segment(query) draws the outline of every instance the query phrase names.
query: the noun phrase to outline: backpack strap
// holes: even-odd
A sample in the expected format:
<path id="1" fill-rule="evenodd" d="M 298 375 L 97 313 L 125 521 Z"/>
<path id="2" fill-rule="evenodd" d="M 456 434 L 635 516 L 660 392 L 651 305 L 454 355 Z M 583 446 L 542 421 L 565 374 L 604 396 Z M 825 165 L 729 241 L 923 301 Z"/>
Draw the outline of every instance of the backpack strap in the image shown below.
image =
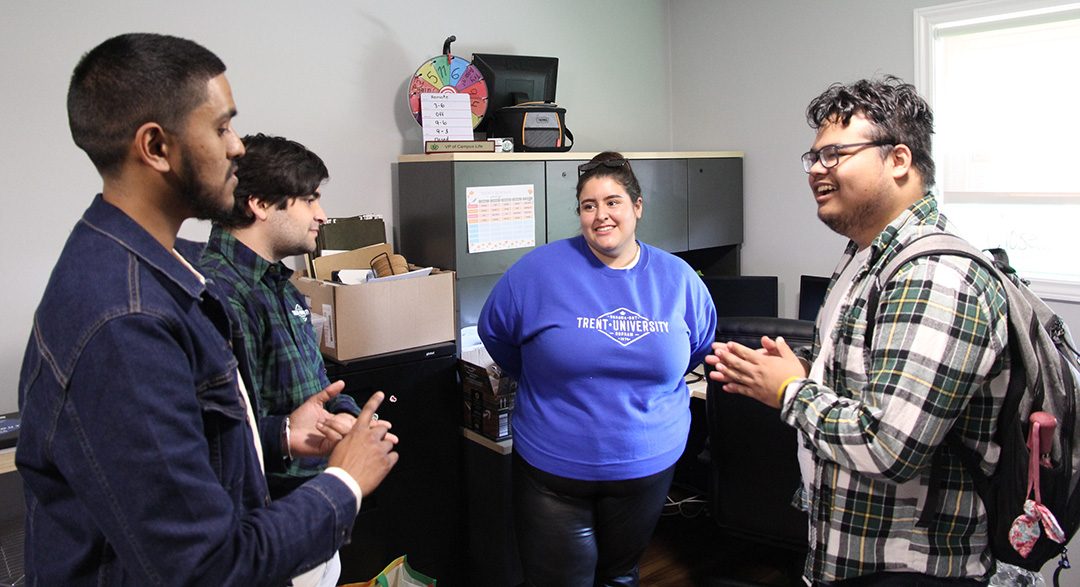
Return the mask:
<path id="1" fill-rule="evenodd" d="M 868 296 L 865 310 L 866 322 L 865 341 L 872 341 L 881 292 L 902 268 L 918 258 L 939 255 L 948 255 L 966 257 L 987 268 L 996 279 L 998 275 L 997 267 L 977 249 L 960 237 L 946 232 L 931 232 L 906 243 L 876 276 Z M 944 451 L 939 448 L 933 456 L 926 500 L 916 525 L 928 528 L 939 508 L 940 492 L 945 482 Z M 981 457 L 952 435 L 946 437 L 945 443 L 951 451 L 957 454 L 971 475 L 979 495 L 985 495 L 990 479 L 980 471 L 979 465 Z M 1015 378 L 1018 384 L 1022 384 L 1022 378 Z M 1012 405 L 1012 411 L 1018 408 Z"/>
<path id="2" fill-rule="evenodd" d="M 916 523 L 916 527 L 929 527 L 935 515 L 939 511 L 940 499 L 940 489 L 945 485 L 944 474 L 945 469 L 944 460 L 944 451 L 939 448 L 933 455 L 931 463 L 931 469 L 926 500 L 924 507 Z M 947 438 L 946 443 L 952 446 L 951 438 Z"/>
<path id="3" fill-rule="evenodd" d="M 918 258 L 937 255 L 949 255 L 967 257 L 979 263 L 996 275 L 995 267 L 980 251 L 961 238 L 947 232 L 933 232 L 914 239 L 902 247 L 893 259 L 889 261 L 877 275 L 869 293 L 865 312 L 867 320 L 865 340 L 871 342 L 875 326 L 875 317 L 880 301 L 880 294 L 901 268 Z"/>

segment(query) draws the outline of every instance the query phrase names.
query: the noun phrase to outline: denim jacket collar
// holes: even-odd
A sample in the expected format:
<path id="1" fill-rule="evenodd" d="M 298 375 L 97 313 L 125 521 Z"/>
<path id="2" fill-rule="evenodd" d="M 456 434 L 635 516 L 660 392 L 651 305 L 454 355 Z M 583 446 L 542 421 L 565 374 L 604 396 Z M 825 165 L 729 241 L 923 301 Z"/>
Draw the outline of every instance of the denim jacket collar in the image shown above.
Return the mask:
<path id="1" fill-rule="evenodd" d="M 80 221 L 90 228 L 103 234 L 115 241 L 140 259 L 160 272 L 169 280 L 178 285 L 187 295 L 196 300 L 202 297 L 206 289 L 204 284 L 167 249 L 160 244 L 148 231 L 120 209 L 104 200 L 102 194 L 98 194 Z M 193 264 L 198 261 L 198 257 L 187 260 Z"/>

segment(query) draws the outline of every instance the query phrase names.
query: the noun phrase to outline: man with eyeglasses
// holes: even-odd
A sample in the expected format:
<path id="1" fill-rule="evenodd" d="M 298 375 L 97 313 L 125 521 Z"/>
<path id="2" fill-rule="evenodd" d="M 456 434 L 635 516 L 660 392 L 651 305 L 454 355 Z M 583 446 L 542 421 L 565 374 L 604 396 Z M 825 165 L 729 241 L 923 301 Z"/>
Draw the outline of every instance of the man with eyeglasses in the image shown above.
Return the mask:
<path id="1" fill-rule="evenodd" d="M 929 192 L 935 177 L 930 148 L 933 120 L 931 109 L 911 86 L 892 76 L 830 87 L 807 107 L 808 123 L 818 131 L 812 149 L 801 156 L 821 221 L 850 241 L 832 277 L 812 350 L 801 357 L 779 339 L 763 338 L 760 351 L 732 343 L 718 344 L 707 362 L 717 366 L 711 377 L 724 383 L 724 391 L 745 394 L 778 409 L 781 419 L 800 431 L 801 501 L 810 515 L 810 550 L 804 574 L 817 585 L 985 585 L 995 564 L 989 549 L 985 509 L 962 462 L 949 444 L 960 442 L 981 457 L 981 468 L 989 474 L 998 462 L 999 448 L 993 438 L 1008 379 L 1006 300 L 997 280 L 979 264 L 958 256 L 923 257 L 907 264 L 881 289 L 876 307 L 869 308 L 868 296 L 880 272 L 904 245 L 925 232 L 954 231 Z M 938 461 L 948 473 L 936 493 L 937 505 L 928 503 L 931 464 Z"/>

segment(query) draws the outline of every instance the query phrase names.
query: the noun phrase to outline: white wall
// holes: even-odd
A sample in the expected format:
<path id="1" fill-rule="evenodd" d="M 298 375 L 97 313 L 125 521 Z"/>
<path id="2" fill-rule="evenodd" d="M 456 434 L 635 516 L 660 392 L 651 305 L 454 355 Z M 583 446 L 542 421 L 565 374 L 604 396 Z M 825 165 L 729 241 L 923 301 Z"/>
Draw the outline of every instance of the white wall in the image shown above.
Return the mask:
<path id="1" fill-rule="evenodd" d="M 912 23 L 914 7 L 938 3 L 928 0 L 901 0 L 893 2 L 868 2 L 857 0 L 824 0 L 810 3 L 793 0 L 760 0 L 756 2 L 693 0 L 674 0 L 672 8 L 672 58 L 672 75 L 675 148 L 688 150 L 733 145 L 746 152 L 744 171 L 745 238 L 741 260 L 743 273 L 781 276 L 781 314 L 796 315 L 799 274 L 830 275 L 846 241 L 821 224 L 798 157 L 812 144 L 814 134 L 805 121 L 805 105 L 831 83 L 888 73 L 912 80 L 914 68 Z"/>
<path id="2" fill-rule="evenodd" d="M 35 309 L 66 235 L 102 184 L 86 156 L 72 144 L 66 121 L 65 98 L 70 73 L 81 55 L 111 35 L 135 31 L 175 34 L 198 41 L 224 59 L 240 114 L 235 122 L 239 133 L 265 132 L 297 139 L 325 158 L 331 174 L 322 199 L 329 216 L 382 213 L 393 235 L 391 165 L 401 153 L 420 153 L 420 129 L 407 110 L 407 81 L 422 62 L 441 53 L 445 37 L 457 35 L 452 52 L 470 60 L 472 52 L 509 53 L 560 57 L 558 96 L 580 151 L 616 148 L 633 152 L 671 149 L 667 4 L 662 0 L 548 0 L 542 3 L 480 0 L 390 2 L 370 0 L 327 0 L 309 4 L 285 0 L 221 2 L 202 0 L 172 3 L 113 0 L 90 3 L 37 0 L 0 4 L 0 175 L 5 193 L 0 223 L 0 274 L 5 276 L 4 312 L 7 326 L 0 332 L 0 413 L 16 411 L 18 373 Z M 191 221 L 180 235 L 204 240 L 208 224 Z"/>

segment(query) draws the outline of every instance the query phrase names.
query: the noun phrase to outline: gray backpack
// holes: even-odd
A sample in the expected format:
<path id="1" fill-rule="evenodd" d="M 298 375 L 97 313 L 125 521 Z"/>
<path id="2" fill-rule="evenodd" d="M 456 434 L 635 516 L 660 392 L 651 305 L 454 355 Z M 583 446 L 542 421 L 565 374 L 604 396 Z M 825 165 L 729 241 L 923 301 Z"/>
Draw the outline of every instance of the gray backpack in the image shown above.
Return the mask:
<path id="1" fill-rule="evenodd" d="M 996 560 L 1037 572 L 1049 560 L 1061 554 L 1058 571 L 1069 566 L 1064 546 L 1080 526 L 1080 494 L 1077 489 L 1080 476 L 1080 430 L 1077 405 L 1080 376 L 1080 355 L 1063 320 L 1026 286 L 1009 265 L 1004 251 L 995 249 L 993 262 L 963 239 L 945 232 L 936 232 L 921 237 L 907 244 L 880 272 L 869 296 L 867 307 L 867 341 L 871 340 L 880 293 L 901 267 L 918 257 L 945 255 L 963 256 L 975 260 L 992 272 L 1002 284 L 1008 303 L 1010 374 L 1008 390 L 998 421 L 996 442 L 1002 447 L 1001 457 L 995 472 L 987 478 L 979 468 L 980 457 L 950 435 L 945 442 L 949 448 L 960 455 L 987 510 L 990 547 Z M 1029 490 L 1029 461 L 1031 457 L 1028 448 L 1029 419 L 1034 412 L 1045 412 L 1057 419 L 1057 429 L 1050 449 L 1049 462 L 1038 467 L 1042 502 L 1055 516 L 1065 534 L 1065 543 L 1053 542 L 1044 531 L 1025 558 L 1010 543 L 1009 532 L 1014 520 L 1022 514 Z M 938 491 L 944 476 L 937 458 L 933 460 L 927 504 L 919 520 L 920 525 L 928 525 L 938 509 Z"/>

